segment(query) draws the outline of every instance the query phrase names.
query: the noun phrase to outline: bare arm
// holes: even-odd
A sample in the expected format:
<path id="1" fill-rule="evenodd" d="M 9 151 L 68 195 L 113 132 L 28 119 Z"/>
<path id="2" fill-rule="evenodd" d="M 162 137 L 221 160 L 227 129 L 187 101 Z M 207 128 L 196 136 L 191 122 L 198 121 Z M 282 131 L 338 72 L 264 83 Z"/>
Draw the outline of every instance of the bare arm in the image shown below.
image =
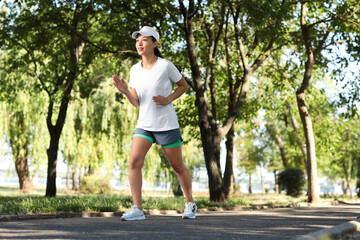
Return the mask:
<path id="1" fill-rule="evenodd" d="M 113 82 L 116 88 L 125 95 L 131 104 L 136 107 L 139 107 L 139 99 L 135 89 L 133 89 L 129 90 L 128 86 L 124 79 L 123 78 L 119 79 L 119 77 L 115 75 L 113 75 Z"/>
<path id="2" fill-rule="evenodd" d="M 174 92 L 167 97 L 166 98 L 162 96 L 158 95 L 153 97 L 153 101 L 158 105 L 162 105 L 164 106 L 171 103 L 172 102 L 178 98 L 187 91 L 188 87 L 188 85 L 183 77 L 181 80 L 176 83 L 177 85 L 177 87 Z"/>

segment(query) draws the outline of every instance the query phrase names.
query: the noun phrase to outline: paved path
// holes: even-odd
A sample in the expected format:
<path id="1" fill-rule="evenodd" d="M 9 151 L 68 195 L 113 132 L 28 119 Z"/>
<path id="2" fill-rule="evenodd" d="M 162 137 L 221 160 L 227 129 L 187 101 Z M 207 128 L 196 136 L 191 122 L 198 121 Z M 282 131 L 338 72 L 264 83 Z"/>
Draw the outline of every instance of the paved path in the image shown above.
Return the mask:
<path id="1" fill-rule="evenodd" d="M 204 239 L 208 240 L 217 239 L 227 240 L 228 239 L 292 239 L 299 236 L 317 231 L 325 228 L 329 228 L 356 219 L 360 214 L 360 206 L 344 206 L 314 207 L 280 208 L 262 210 L 240 211 L 211 212 L 198 214 L 196 220 L 182 220 L 180 215 L 171 215 L 147 216 L 146 221 L 121 222 L 119 217 L 97 218 L 68 218 L 46 219 L 4 222 L 0 222 L 0 239 Z"/>

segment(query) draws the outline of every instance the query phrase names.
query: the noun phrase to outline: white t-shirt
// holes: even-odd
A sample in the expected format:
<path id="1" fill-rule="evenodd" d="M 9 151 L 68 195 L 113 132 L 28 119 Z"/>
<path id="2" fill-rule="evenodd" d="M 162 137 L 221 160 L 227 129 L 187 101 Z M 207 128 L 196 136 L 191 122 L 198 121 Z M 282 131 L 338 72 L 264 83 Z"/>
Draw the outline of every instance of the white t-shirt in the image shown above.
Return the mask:
<path id="1" fill-rule="evenodd" d="M 166 97 L 172 93 L 172 83 L 175 83 L 181 80 L 183 76 L 174 65 L 173 63 L 165 59 L 158 57 L 158 58 L 155 64 L 150 70 L 146 70 L 142 67 L 141 62 L 138 63 L 133 66 L 130 71 L 130 77 L 129 86 L 135 89 L 139 98 L 140 107 L 139 118 L 136 127 L 139 128 L 150 131 L 165 131 L 179 128 L 179 125 L 176 113 L 172 103 L 165 106 L 160 105 L 156 105 L 152 98 L 155 96 L 160 95 Z"/>

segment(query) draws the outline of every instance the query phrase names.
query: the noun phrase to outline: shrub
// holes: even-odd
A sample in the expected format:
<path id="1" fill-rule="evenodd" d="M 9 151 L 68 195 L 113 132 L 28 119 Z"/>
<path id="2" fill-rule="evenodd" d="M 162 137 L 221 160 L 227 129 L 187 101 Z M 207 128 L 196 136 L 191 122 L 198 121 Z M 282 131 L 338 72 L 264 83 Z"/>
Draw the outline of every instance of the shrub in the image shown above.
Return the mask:
<path id="1" fill-rule="evenodd" d="M 302 193 L 303 186 L 305 185 L 304 173 L 301 169 L 297 168 L 287 168 L 279 174 L 278 181 L 280 189 L 282 190 L 286 189 L 286 195 L 289 195 L 293 197 L 297 197 L 301 195 Z"/>
<path id="2" fill-rule="evenodd" d="M 90 175 L 92 176 L 87 176 L 81 179 L 80 187 L 80 191 L 85 194 L 107 194 L 105 195 L 111 194 L 111 187 L 110 182 L 106 177 L 100 176 Z"/>
<path id="3" fill-rule="evenodd" d="M 358 180 L 356 186 L 356 188 L 357 196 L 360 197 L 360 180 Z"/>

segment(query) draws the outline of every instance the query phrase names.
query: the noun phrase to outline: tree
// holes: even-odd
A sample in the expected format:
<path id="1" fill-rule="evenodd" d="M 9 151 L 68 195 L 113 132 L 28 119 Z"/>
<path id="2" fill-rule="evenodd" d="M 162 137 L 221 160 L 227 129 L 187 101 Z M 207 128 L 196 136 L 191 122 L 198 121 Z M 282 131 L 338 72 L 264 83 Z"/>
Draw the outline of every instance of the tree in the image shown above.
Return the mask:
<path id="1" fill-rule="evenodd" d="M 15 164 L 15 169 L 19 179 L 19 187 L 22 192 L 32 192 L 33 179 L 37 173 L 40 166 L 43 163 L 44 157 L 41 153 L 46 149 L 43 145 L 38 143 L 47 140 L 47 135 L 43 133 L 45 117 L 41 114 L 41 109 L 45 103 L 44 95 L 32 90 L 31 85 L 34 81 L 34 78 L 23 76 L 17 68 L 22 62 L 18 54 L 10 51 L 4 51 L 1 57 L 0 92 L 2 93 L 0 99 L 1 103 L 1 112 L 0 117 L 2 118 L 1 131 L 5 134 L 0 136 L 10 148 Z M 18 87 L 14 89 L 10 82 L 17 81 Z"/>
<path id="2" fill-rule="evenodd" d="M 82 11 L 82 1 L 77 1 L 69 5 L 60 2 L 57 6 L 50 3 L 31 1 L 27 1 L 22 4 L 8 4 L 8 21 L 2 24 L 5 26 L 2 36 L 8 40 L 5 43 L 9 49 L 21 49 L 25 50 L 24 59 L 28 59 L 28 65 L 30 66 L 27 71 L 33 76 L 35 75 L 39 81 L 37 87 L 43 90 L 48 94 L 49 100 L 47 119 L 46 123 L 50 134 L 50 144 L 47 150 L 48 160 L 48 178 L 46 192 L 46 196 L 56 196 L 56 166 L 59 141 L 65 120 L 66 113 L 75 81 L 81 70 L 79 62 L 85 54 L 84 47 L 84 43 L 80 40 L 78 35 L 86 34 L 86 24 L 83 25 L 84 29 L 80 29 L 82 19 L 89 19 Z M 89 64 L 88 60 L 84 62 L 84 66 Z"/>
<path id="3" fill-rule="evenodd" d="M 349 191 L 351 196 L 352 189 L 355 185 L 355 181 L 358 177 L 359 171 L 359 163 L 358 161 L 360 153 L 357 146 L 359 141 L 359 126 L 358 116 L 354 116 L 354 119 L 348 119 L 341 117 L 333 116 L 327 128 L 330 133 L 331 131 L 331 137 L 328 137 L 325 144 L 327 161 L 322 161 L 320 166 L 324 175 L 331 180 L 336 180 L 341 179 L 344 187 L 344 194 Z"/>
<path id="4" fill-rule="evenodd" d="M 306 95 L 312 75 L 313 70 L 315 65 L 321 56 L 321 52 L 325 49 L 334 44 L 345 41 L 349 41 L 351 37 L 351 31 L 356 30 L 347 24 L 351 20 L 351 16 L 346 9 L 348 5 L 354 4 L 354 2 L 328 1 L 319 1 L 311 2 L 301 1 L 300 19 L 301 35 L 304 42 L 306 61 L 304 65 L 305 69 L 302 82 L 296 93 L 298 108 L 303 126 L 303 130 L 305 135 L 307 155 L 306 169 L 308 184 L 308 202 L 314 203 L 320 201 L 318 193 L 316 189 L 317 183 L 317 166 L 315 144 L 312 122 L 306 103 Z"/>
<path id="5" fill-rule="evenodd" d="M 286 155 L 285 144 L 284 142 L 277 132 L 276 127 L 275 127 L 272 125 L 267 124 L 265 125 L 267 130 L 270 135 L 275 141 L 279 148 L 282 161 L 284 169 L 285 168 L 287 168 L 288 164 L 288 160 Z"/>
<path id="6" fill-rule="evenodd" d="M 108 41 L 106 47 L 101 47 L 104 42 L 104 31 L 99 31 L 103 25 L 106 30 L 116 20 L 122 19 L 115 24 L 120 28 L 129 26 L 120 24 L 124 19 L 124 15 L 116 14 L 117 18 L 110 14 L 108 6 L 98 2 L 77 0 L 69 1 L 59 1 L 55 2 L 30 0 L 22 2 L 5 2 L 6 10 L 2 14 L 6 16 L 2 18 L 1 29 L 1 44 L 4 48 L 19 52 L 25 50 L 22 54 L 22 59 L 25 64 L 22 71 L 30 76 L 36 77 L 38 81 L 34 87 L 38 91 L 45 91 L 48 97 L 47 118 L 46 122 L 50 136 L 50 142 L 47 150 L 48 160 L 48 174 L 46 196 L 52 197 L 56 195 L 56 164 L 60 138 L 66 118 L 66 114 L 73 90 L 79 87 L 82 92 L 90 92 L 98 83 L 87 82 L 88 73 L 87 69 L 96 55 L 106 51 L 124 55 L 133 56 L 132 51 L 128 51 L 130 45 L 117 45 L 119 40 Z M 99 24 L 100 20 L 107 24 Z M 118 33 L 116 39 L 121 39 Z"/>
<path id="7" fill-rule="evenodd" d="M 233 177 L 232 161 L 233 141 L 233 125 L 235 121 L 242 113 L 250 85 L 252 75 L 263 63 L 277 44 L 282 44 L 283 28 L 282 21 L 286 21 L 291 14 L 289 6 L 280 1 L 270 2 L 226 1 L 213 1 L 204 3 L 200 1 L 190 1 L 186 4 L 180 0 L 177 6 L 168 6 L 168 11 L 179 30 L 181 31 L 186 42 L 189 69 L 191 73 L 191 79 L 187 79 L 196 96 L 195 102 L 198 112 L 198 123 L 200 130 L 203 149 L 209 179 L 210 201 L 223 201 L 227 198 Z M 220 166 L 220 142 L 227 135 L 227 159 L 223 177 Z M 221 74 L 227 85 L 218 86 L 229 86 L 225 91 L 220 87 L 221 92 L 216 93 L 216 80 Z M 197 31 L 195 24 L 203 26 L 204 31 Z M 230 52 L 238 52 L 237 56 L 229 55 Z M 219 70 L 222 65 L 226 66 L 225 71 Z M 233 42 L 229 41 L 230 38 L 236 40 Z M 225 40 L 220 41 L 222 35 Z M 176 19 L 182 19 L 181 23 Z M 272 24 L 263 24 L 268 22 Z"/>
<path id="8" fill-rule="evenodd" d="M 42 137 L 40 134 L 43 122 L 42 116 L 39 113 L 39 106 L 42 106 L 41 98 L 37 99 L 35 97 L 31 97 L 23 92 L 20 92 L 12 103 L 4 104 L 1 110 L 5 122 L 4 126 L 6 135 L 7 142 L 11 148 L 11 153 L 14 159 L 15 167 L 19 180 L 19 187 L 22 192 L 30 193 L 33 188 L 33 179 L 37 172 L 39 166 L 42 162 L 36 153 L 38 151 L 44 150 L 44 148 L 39 147 L 36 143 L 38 139 Z M 30 167 L 33 167 L 34 171 L 30 171 Z M 39 104 L 33 104 L 37 102 Z"/>

